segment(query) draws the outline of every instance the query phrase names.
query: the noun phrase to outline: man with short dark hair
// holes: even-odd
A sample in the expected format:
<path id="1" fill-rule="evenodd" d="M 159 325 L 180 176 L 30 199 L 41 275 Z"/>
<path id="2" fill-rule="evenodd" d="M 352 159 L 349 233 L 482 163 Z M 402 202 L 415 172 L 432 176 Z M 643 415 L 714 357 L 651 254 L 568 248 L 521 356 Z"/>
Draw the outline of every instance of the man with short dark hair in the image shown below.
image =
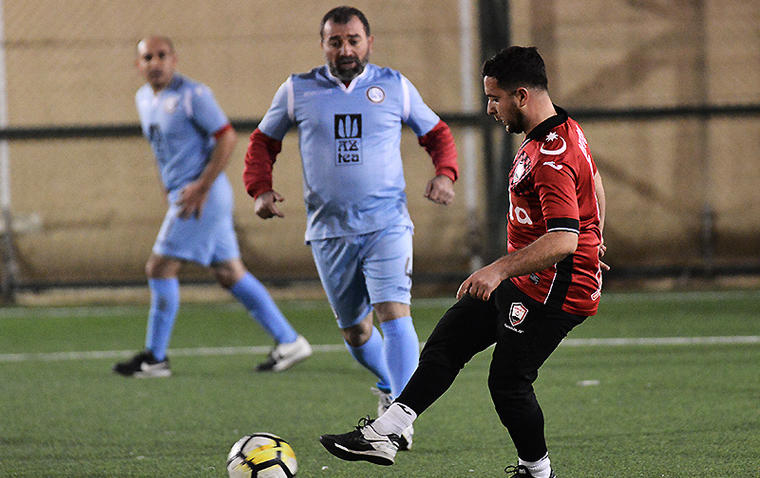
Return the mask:
<path id="1" fill-rule="evenodd" d="M 262 218 L 283 217 L 277 203 L 284 199 L 272 188 L 272 168 L 286 132 L 293 126 L 298 126 L 307 221 L 305 240 L 311 249 L 322 284 L 342 332 L 346 345 L 354 359 L 377 377 L 378 409 L 382 412 L 402 389 L 417 366 L 420 346 L 410 312 L 412 262 L 412 222 L 408 213 L 400 145 L 402 123 L 408 124 L 432 159 L 436 173 L 426 186 L 425 197 L 436 203 L 446 205 L 454 199 L 453 184 L 458 174 L 455 145 L 448 126 L 426 105 L 412 83 L 397 71 L 368 63 L 374 40 L 364 13 L 352 7 L 337 7 L 326 13 L 321 21 L 320 42 L 327 63 L 306 73 L 291 75 L 278 90 L 268 111 L 252 135 L 245 161 L 244 181 L 248 192 L 255 200 L 255 212 Z M 412 431 L 411 427 L 402 434 L 402 449 L 411 447 Z M 373 324 L 373 312 L 383 333 Z"/>
<path id="2" fill-rule="evenodd" d="M 396 400 L 378 420 L 363 419 L 355 431 L 341 435 L 324 435 L 319 438 L 328 451 L 342 459 L 368 461 L 383 465 L 394 464 L 399 434 L 448 389 L 459 372 L 472 357 L 495 343 L 488 383 L 494 405 L 518 452 L 518 464 L 506 468 L 511 477 L 554 478 L 545 444 L 543 415 L 532 386 L 540 367 L 571 329 L 596 313 L 601 292 L 602 229 L 605 203 L 601 180 L 580 126 L 562 109 L 553 104 L 548 93 L 544 63 L 536 49 L 516 46 L 504 49 L 483 64 L 484 93 L 488 99 L 487 113 L 503 124 L 508 133 L 526 133 L 509 173 L 508 253 L 470 275 L 459 287 L 456 303 L 442 317 L 424 347 L 417 370 Z"/>

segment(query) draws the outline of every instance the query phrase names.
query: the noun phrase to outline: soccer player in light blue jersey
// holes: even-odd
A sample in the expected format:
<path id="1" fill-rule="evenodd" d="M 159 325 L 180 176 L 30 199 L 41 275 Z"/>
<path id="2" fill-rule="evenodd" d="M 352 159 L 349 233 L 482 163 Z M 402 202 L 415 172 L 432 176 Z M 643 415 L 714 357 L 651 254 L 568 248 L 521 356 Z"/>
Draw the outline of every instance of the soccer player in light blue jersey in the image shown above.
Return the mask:
<path id="1" fill-rule="evenodd" d="M 258 366 L 258 370 L 282 371 L 311 355 L 311 348 L 307 340 L 297 333 L 282 314 L 263 285 L 247 270 L 241 260 L 233 223 L 233 195 L 230 183 L 224 171 L 236 141 L 236 134 L 208 87 L 176 72 L 177 57 L 170 39 L 160 36 L 144 38 L 138 45 L 137 68 L 147 81 L 136 93 L 136 103 L 143 132 L 154 152 L 169 206 L 146 266 L 151 303 L 147 326 L 146 349 L 127 361 L 115 364 L 113 370 L 121 375 L 139 377 L 167 377 L 171 375 L 167 349 L 180 301 L 178 274 L 184 262 L 191 261 L 210 268 L 221 286 L 227 289 L 277 342 L 266 361 Z"/>
<path id="2" fill-rule="evenodd" d="M 302 165 L 304 198 L 307 214 L 306 243 L 310 245 L 320 278 L 351 355 L 378 378 L 379 412 L 385 409 L 401 391 L 418 364 L 419 343 L 410 312 L 412 260 L 412 222 L 408 214 L 400 146 L 402 123 L 411 127 L 433 160 L 436 173 L 427 185 L 425 196 L 436 203 L 448 205 L 454 198 L 453 184 L 458 174 L 455 145 L 449 128 L 423 101 L 415 87 L 398 71 L 368 63 L 373 42 L 368 21 L 361 11 L 351 7 L 336 7 L 323 17 L 320 33 L 326 64 L 306 73 L 291 75 L 278 90 L 268 111 L 252 135 L 247 154 L 244 180 L 248 193 L 255 198 L 255 213 L 264 219 L 283 216 L 277 204 L 284 198 L 272 188 L 272 167 L 286 133 L 293 125 L 298 128 Z M 411 447 L 412 428 L 405 432 L 403 448 Z M 373 311 L 382 333 L 374 326 Z"/>

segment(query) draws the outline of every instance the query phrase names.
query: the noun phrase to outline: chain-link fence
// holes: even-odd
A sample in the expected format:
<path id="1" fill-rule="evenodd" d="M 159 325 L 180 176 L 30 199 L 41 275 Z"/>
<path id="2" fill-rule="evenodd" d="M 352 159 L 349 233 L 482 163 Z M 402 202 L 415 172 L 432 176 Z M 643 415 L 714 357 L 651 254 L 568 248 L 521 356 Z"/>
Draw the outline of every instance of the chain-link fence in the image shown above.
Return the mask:
<path id="1" fill-rule="evenodd" d="M 463 11 L 476 27 L 485 23 L 480 12 L 495 8 L 507 9 L 505 28 L 514 43 L 537 45 L 547 63 L 552 98 L 582 123 L 605 182 L 608 198 L 607 240 L 610 260 L 617 271 L 760 270 L 760 71 L 760 1 L 636 1 L 570 0 L 516 1 L 399 0 L 355 3 L 368 15 L 376 39 L 371 61 L 400 70 L 415 84 L 428 104 L 451 121 L 458 144 L 468 124 L 482 129 L 480 78 L 474 79 L 471 106 L 462 101 L 462 67 L 476 71 L 491 36 L 476 32 L 471 51 L 462 51 Z M 209 85 L 226 113 L 238 125 L 239 143 L 228 171 L 236 190 L 236 223 L 245 262 L 262 278 L 315 278 L 309 249 L 303 245 L 304 218 L 297 137 L 289 134 L 274 170 L 275 186 L 287 197 L 284 220 L 263 222 L 255 217 L 240 180 L 247 137 L 288 74 L 307 70 L 323 62 L 318 36 L 320 16 L 335 4 L 322 1 L 198 1 L 6 0 L 2 3 L 7 117 L 2 133 L 8 143 L 6 196 L 8 216 L 3 228 L 4 280 L 22 288 L 55 284 L 114 284 L 142 280 L 142 270 L 165 209 L 150 149 L 138 134 L 133 96 L 141 81 L 134 67 L 136 41 L 147 34 L 162 33 L 174 38 L 182 72 Z M 411 215 L 415 222 L 415 274 L 428 279 L 466 275 L 476 253 L 486 261 L 503 251 L 480 247 L 490 237 L 504 237 L 485 212 L 502 210 L 484 185 L 503 178 L 505 161 L 490 163 L 483 152 L 491 141 L 497 151 L 507 151 L 512 140 L 494 125 L 476 139 L 474 153 L 463 172 L 476 178 L 465 192 L 460 180 L 455 204 L 448 208 L 432 205 L 421 197 L 433 167 L 409 130 L 402 140 Z M 186 278 L 206 278 L 205 272 L 191 267 Z"/>

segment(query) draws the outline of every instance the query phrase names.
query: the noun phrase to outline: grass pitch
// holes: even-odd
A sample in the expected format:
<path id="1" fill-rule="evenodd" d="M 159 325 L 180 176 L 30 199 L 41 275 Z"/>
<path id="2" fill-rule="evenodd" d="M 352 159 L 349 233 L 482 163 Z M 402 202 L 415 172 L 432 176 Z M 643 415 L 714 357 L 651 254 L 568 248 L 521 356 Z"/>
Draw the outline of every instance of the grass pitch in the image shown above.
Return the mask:
<path id="1" fill-rule="evenodd" d="M 416 421 L 414 451 L 399 453 L 394 467 L 340 461 L 324 451 L 316 439 L 322 433 L 348 432 L 361 416 L 375 413 L 376 401 L 369 389 L 374 379 L 345 352 L 328 306 L 322 301 L 282 302 L 280 306 L 298 330 L 319 348 L 311 359 L 282 374 L 255 374 L 252 369 L 272 342 L 237 304 L 182 305 L 170 349 L 174 376 L 169 379 L 125 379 L 110 372 L 112 364 L 136 352 L 143 344 L 147 306 L 0 309 L 0 477 L 224 477 L 228 448 L 243 434 L 260 431 L 277 433 L 292 443 L 299 462 L 298 477 L 416 477 L 500 477 L 503 467 L 516 461 L 515 451 L 492 408 L 486 383 L 490 349 L 478 356 L 464 369 L 451 389 Z M 541 369 L 536 389 L 546 417 L 546 434 L 555 471 L 560 478 L 675 478 L 714 476 L 760 477 L 760 292 L 666 294 L 605 294 L 599 314 L 577 328 Z M 451 300 L 415 300 L 412 311 L 421 341 L 425 339 Z"/>

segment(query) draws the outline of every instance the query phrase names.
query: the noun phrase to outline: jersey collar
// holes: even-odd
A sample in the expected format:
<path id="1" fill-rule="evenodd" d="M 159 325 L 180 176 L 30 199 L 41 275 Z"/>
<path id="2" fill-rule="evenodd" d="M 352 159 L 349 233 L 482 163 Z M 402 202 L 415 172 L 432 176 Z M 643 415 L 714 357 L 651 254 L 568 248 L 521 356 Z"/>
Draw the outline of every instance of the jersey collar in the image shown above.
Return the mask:
<path id="1" fill-rule="evenodd" d="M 173 91 L 179 88 L 183 81 L 183 77 L 179 72 L 175 72 L 172 77 L 172 78 L 167 86 L 159 91 L 158 93 L 154 92 L 147 82 L 146 85 L 154 97 L 158 97 L 167 91 Z"/>
<path id="2" fill-rule="evenodd" d="M 531 130 L 526 136 L 526 142 L 530 140 L 541 140 L 554 128 L 568 120 L 568 115 L 566 111 L 557 105 L 553 105 L 557 113 L 557 114 L 548 118 Z"/>
<path id="3" fill-rule="evenodd" d="M 340 89 L 346 93 L 351 93 L 360 80 L 368 76 L 368 72 L 371 66 L 368 62 L 361 74 L 357 76 L 346 86 L 341 80 L 336 77 L 331 73 L 329 65 L 325 64 L 324 67 L 325 75 L 328 79 L 336 84 Z"/>

